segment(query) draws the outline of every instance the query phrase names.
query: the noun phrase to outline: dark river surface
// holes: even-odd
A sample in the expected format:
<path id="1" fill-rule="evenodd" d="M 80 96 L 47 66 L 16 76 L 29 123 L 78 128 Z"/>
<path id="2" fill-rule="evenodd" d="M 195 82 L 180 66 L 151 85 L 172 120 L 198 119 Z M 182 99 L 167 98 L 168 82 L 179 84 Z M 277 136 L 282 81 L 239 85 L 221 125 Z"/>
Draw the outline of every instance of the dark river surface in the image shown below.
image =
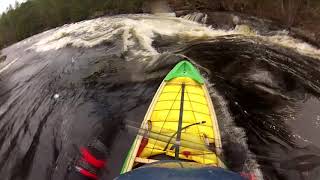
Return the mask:
<path id="1" fill-rule="evenodd" d="M 316 180 L 320 178 L 320 72 L 319 50 L 315 48 L 307 53 L 303 53 L 299 48 L 302 44 L 294 44 L 291 40 L 287 46 L 274 42 L 272 38 L 227 31 L 212 30 L 202 25 L 177 18 L 162 18 L 150 16 L 131 15 L 87 21 L 54 29 L 35 36 L 2 50 L 2 54 L 5 59 L 0 62 L 0 174 L 2 180 L 40 180 L 45 179 L 60 180 L 65 179 L 70 165 L 77 156 L 78 147 L 86 144 L 99 133 L 104 135 L 111 153 L 102 179 L 112 179 L 118 175 L 134 136 L 123 127 L 125 121 L 141 122 L 152 99 L 163 78 L 182 57 L 190 59 L 199 69 L 205 78 L 214 104 L 222 134 L 225 160 L 230 169 L 239 172 L 253 172 L 263 180 Z"/>

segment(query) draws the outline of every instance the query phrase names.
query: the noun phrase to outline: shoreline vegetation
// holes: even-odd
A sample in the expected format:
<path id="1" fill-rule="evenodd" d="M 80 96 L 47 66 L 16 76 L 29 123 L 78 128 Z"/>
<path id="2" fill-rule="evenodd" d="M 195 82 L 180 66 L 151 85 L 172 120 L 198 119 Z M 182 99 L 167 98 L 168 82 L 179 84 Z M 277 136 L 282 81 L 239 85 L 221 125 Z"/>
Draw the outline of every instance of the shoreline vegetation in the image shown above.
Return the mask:
<path id="1" fill-rule="evenodd" d="M 20 4 L 16 3 L 14 7 L 9 7 L 7 11 L 0 16 L 0 49 L 8 46 L 14 43 L 44 31 L 67 24 L 106 15 L 130 13 L 141 13 L 142 11 L 143 0 L 70 0 L 66 1 L 64 0 L 29 0 Z"/>
<path id="2" fill-rule="evenodd" d="M 67 1 L 61 0 L 30 0 L 20 4 L 16 3 L 14 7 L 10 6 L 7 11 L 0 16 L 0 49 L 8 46 L 14 43 L 49 29 L 61 26 L 66 24 L 108 15 L 150 12 L 150 5 L 153 0 L 71 0 Z M 184 14 L 192 12 L 232 12 L 241 13 L 250 16 L 255 16 L 259 18 L 269 19 L 288 29 L 299 31 L 301 35 L 306 37 L 315 43 L 312 43 L 320 48 L 320 0 L 276 0 L 272 1 L 250 0 L 219 0 L 215 1 L 209 0 L 168 0 L 169 7 L 177 14 Z"/>

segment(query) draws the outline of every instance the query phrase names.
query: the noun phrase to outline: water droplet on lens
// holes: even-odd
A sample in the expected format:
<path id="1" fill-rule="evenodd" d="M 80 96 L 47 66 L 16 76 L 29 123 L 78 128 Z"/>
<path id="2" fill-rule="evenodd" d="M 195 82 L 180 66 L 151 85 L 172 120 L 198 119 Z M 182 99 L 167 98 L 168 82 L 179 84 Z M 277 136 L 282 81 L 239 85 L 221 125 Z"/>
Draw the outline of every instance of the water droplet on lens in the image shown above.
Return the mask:
<path id="1" fill-rule="evenodd" d="M 57 99 L 61 96 L 59 94 L 55 94 L 54 97 L 54 99 Z"/>

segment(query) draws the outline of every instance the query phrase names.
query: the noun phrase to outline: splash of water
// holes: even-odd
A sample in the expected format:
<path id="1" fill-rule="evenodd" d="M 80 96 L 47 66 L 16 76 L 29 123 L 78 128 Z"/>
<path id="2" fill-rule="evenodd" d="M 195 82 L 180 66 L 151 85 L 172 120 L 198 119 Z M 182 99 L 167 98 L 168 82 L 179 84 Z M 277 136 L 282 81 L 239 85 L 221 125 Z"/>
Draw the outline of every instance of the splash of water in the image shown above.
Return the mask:
<path id="1" fill-rule="evenodd" d="M 192 21 L 197 22 L 203 24 L 205 24 L 207 22 L 207 18 L 208 18 L 207 14 L 203 13 L 190 13 L 192 14 L 188 14 L 182 17 L 182 18 Z"/>

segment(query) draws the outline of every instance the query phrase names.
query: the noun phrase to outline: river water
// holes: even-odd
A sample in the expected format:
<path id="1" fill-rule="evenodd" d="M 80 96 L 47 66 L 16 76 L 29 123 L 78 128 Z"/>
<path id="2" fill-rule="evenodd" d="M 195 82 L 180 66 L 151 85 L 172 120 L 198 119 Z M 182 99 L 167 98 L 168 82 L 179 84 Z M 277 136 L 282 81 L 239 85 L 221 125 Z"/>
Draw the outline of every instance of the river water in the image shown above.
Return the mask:
<path id="1" fill-rule="evenodd" d="M 290 37 L 286 31 L 276 31 L 261 35 L 258 31 L 239 28 L 228 30 L 213 29 L 209 26 L 181 18 L 150 15 L 123 15 L 119 16 L 100 18 L 62 26 L 31 37 L 2 50 L 7 59 L 0 61 L 0 168 L 1 180 L 40 179 L 65 179 L 69 166 L 77 155 L 77 148 L 87 143 L 98 134 L 104 135 L 111 153 L 102 178 L 111 179 L 119 174 L 122 163 L 134 137 L 123 126 L 125 121 L 141 122 L 152 98 L 163 78 L 181 58 L 188 58 L 197 66 L 206 80 L 216 111 L 223 139 L 224 155 L 228 168 L 235 171 L 253 173 L 259 179 L 282 180 L 319 179 L 320 133 L 320 72 L 320 50 L 300 40 Z"/>

